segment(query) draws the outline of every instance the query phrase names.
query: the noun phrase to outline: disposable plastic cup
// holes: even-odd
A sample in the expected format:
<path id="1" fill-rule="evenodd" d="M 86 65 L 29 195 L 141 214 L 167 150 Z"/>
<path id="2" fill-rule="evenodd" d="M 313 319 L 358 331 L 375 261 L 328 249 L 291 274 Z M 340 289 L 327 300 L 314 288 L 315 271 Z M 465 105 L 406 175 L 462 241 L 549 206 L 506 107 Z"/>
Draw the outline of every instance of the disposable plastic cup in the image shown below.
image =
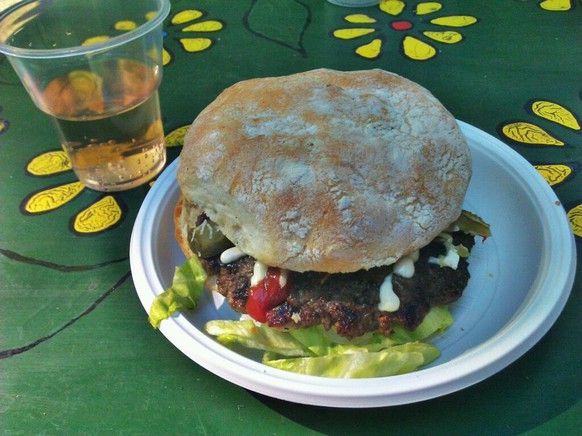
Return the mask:
<path id="1" fill-rule="evenodd" d="M 63 147 L 79 180 L 88 187 L 100 191 L 120 191 L 146 183 L 156 176 L 164 166 L 166 159 L 165 142 L 157 90 L 162 78 L 162 24 L 170 9 L 169 0 L 141 0 L 137 1 L 105 0 L 34 0 L 18 2 L 0 12 L 0 53 L 6 55 L 37 107 L 51 116 Z"/>

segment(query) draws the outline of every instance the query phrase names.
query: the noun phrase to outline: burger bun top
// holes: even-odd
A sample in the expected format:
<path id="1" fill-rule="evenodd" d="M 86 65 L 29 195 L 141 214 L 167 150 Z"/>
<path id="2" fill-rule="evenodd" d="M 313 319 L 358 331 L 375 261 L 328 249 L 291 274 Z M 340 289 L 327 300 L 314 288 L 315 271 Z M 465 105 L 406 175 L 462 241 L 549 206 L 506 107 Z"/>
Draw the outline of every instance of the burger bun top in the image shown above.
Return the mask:
<path id="1" fill-rule="evenodd" d="M 389 264 L 429 243 L 458 217 L 471 174 L 471 156 L 465 139 L 455 119 L 434 96 L 421 86 L 395 74 L 380 70 L 341 72 L 325 68 L 287 76 L 246 80 L 228 88 L 197 117 L 186 134 L 177 174 L 178 182 L 185 200 L 205 213 L 238 248 L 263 263 L 296 271 L 350 272 Z"/>

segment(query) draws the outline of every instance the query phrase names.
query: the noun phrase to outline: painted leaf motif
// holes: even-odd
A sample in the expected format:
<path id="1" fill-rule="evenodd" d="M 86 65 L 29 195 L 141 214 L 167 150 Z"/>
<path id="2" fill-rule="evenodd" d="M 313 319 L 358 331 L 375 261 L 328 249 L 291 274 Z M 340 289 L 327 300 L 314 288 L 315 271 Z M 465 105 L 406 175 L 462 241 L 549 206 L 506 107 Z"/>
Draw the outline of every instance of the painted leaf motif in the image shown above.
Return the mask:
<path id="1" fill-rule="evenodd" d="M 343 39 L 352 39 L 372 33 L 376 30 L 372 28 L 344 28 L 342 29 L 338 29 L 333 32 L 333 34 L 336 38 Z"/>
<path id="2" fill-rule="evenodd" d="M 295 50 L 305 56 L 305 50 L 303 44 L 303 35 L 305 30 L 310 23 L 311 15 L 309 8 L 299 1 L 295 0 L 284 2 L 277 0 L 254 0 L 245 18 L 245 24 L 248 30 L 257 36 Z M 285 22 L 285 26 L 280 24 Z M 274 15 L 277 19 L 273 20 Z"/>
<path id="3" fill-rule="evenodd" d="M 354 51 L 359 55 L 365 58 L 370 59 L 374 59 L 378 57 L 381 53 L 382 41 L 380 38 L 377 38 L 366 44 L 360 46 Z"/>
<path id="4" fill-rule="evenodd" d="M 24 200 L 22 207 L 24 212 L 31 214 L 43 213 L 57 208 L 65 204 L 74 198 L 84 189 L 84 185 L 81 182 L 77 181 L 48 188 L 34 193 Z"/>
<path id="5" fill-rule="evenodd" d="M 137 24 L 133 21 L 129 20 L 119 20 L 121 21 L 117 21 L 114 25 L 114 28 L 117 30 L 124 31 L 128 31 L 137 28 Z"/>
<path id="6" fill-rule="evenodd" d="M 582 204 L 578 204 L 570 209 L 567 213 L 567 217 L 570 223 L 571 227 L 573 231 L 576 236 L 582 238 Z"/>
<path id="7" fill-rule="evenodd" d="M 179 40 L 181 44 L 186 51 L 191 53 L 203 51 L 209 48 L 213 43 L 212 39 L 207 38 L 199 37 L 197 38 L 180 38 Z"/>
<path id="8" fill-rule="evenodd" d="M 540 100 L 532 102 L 531 107 L 533 113 L 543 118 L 574 130 L 580 130 L 580 125 L 574 114 L 560 104 L 549 101 Z"/>
<path id="9" fill-rule="evenodd" d="M 350 23 L 359 24 L 369 24 L 376 23 L 376 19 L 365 14 L 349 14 L 344 17 L 344 20 Z"/>
<path id="10" fill-rule="evenodd" d="M 38 155 L 29 161 L 26 167 L 26 171 L 30 174 L 36 176 L 45 176 L 71 170 L 72 166 L 66 153 L 62 150 L 52 150 Z"/>
<path id="11" fill-rule="evenodd" d="M 203 16 L 203 14 L 201 11 L 194 9 L 188 9 L 179 12 L 172 16 L 171 20 L 171 24 L 176 25 L 183 24 L 187 22 L 195 20 Z"/>
<path id="12" fill-rule="evenodd" d="M 166 144 L 167 147 L 183 146 L 184 141 L 184 137 L 187 131 L 191 124 L 188 124 L 175 129 L 165 136 Z"/>
<path id="13" fill-rule="evenodd" d="M 451 16 L 445 16 L 432 19 L 429 22 L 436 25 L 454 27 L 465 27 L 473 24 L 477 22 L 477 18 L 472 16 L 466 15 L 455 15 Z"/>
<path id="14" fill-rule="evenodd" d="M 536 169 L 549 184 L 551 186 L 557 185 L 565 180 L 572 172 L 572 168 L 567 165 L 561 164 L 546 164 L 544 165 L 533 165 Z"/>
<path id="15" fill-rule="evenodd" d="M 7 131 L 10 125 L 10 123 L 8 120 L 0 118 L 0 134 L 2 134 Z"/>
<path id="16" fill-rule="evenodd" d="M 212 32 L 222 30 L 223 26 L 222 22 L 215 20 L 207 20 L 205 21 L 197 22 L 183 28 L 182 31 L 185 32 Z"/>
<path id="17" fill-rule="evenodd" d="M 162 61 L 164 66 L 169 64 L 172 60 L 172 56 L 170 52 L 165 48 L 163 48 L 162 55 Z"/>
<path id="18" fill-rule="evenodd" d="M 380 10 L 390 15 L 396 16 L 400 14 L 403 10 L 405 6 L 404 1 L 398 0 L 381 0 L 379 6 Z"/>
<path id="19" fill-rule="evenodd" d="M 421 2 L 416 5 L 415 13 L 418 15 L 423 15 L 435 12 L 441 9 L 442 8 L 442 4 L 438 2 Z"/>
<path id="20" fill-rule="evenodd" d="M 104 231 L 118 223 L 123 217 L 124 213 L 120 205 L 112 195 L 106 195 L 86 208 L 82 210 L 73 217 L 71 224 L 74 231 L 81 234 L 92 234 Z"/>
<path id="21" fill-rule="evenodd" d="M 542 9 L 550 11 L 567 11 L 573 8 L 571 0 L 544 0 L 539 4 Z"/>
<path id="22" fill-rule="evenodd" d="M 428 60 L 436 55 L 436 49 L 430 45 L 414 37 L 410 36 L 406 36 L 403 40 L 402 44 L 403 50 L 405 55 L 412 59 L 417 60 Z"/>
<path id="23" fill-rule="evenodd" d="M 105 41 L 109 39 L 110 37 L 106 35 L 99 35 L 91 37 L 90 37 L 84 40 L 84 41 L 80 44 L 84 46 Z"/>
<path id="24" fill-rule="evenodd" d="M 563 142 L 555 138 L 540 127 L 534 124 L 526 122 L 515 122 L 507 124 L 502 127 L 502 133 L 508 138 L 521 143 L 528 144 L 541 145 L 564 146 Z"/>
<path id="25" fill-rule="evenodd" d="M 459 42 L 463 39 L 463 35 L 458 32 L 452 31 L 426 31 L 422 33 L 429 38 L 436 41 L 447 44 L 454 44 Z"/>

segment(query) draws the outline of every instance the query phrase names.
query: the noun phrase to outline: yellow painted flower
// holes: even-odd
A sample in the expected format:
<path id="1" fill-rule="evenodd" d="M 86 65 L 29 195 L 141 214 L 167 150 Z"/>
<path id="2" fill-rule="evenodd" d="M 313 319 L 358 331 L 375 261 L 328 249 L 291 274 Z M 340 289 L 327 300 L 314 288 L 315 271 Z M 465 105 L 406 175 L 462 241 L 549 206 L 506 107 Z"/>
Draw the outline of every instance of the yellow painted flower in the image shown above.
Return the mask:
<path id="1" fill-rule="evenodd" d="M 207 13 L 201 10 L 195 9 L 187 9 L 176 13 L 170 18 L 170 26 L 162 32 L 165 38 L 170 32 L 174 38 L 179 41 L 184 50 L 191 53 L 200 52 L 207 50 L 214 44 L 215 40 L 207 35 L 221 30 L 225 27 L 223 21 L 206 18 Z M 113 28 L 121 33 L 134 29 L 139 25 L 135 21 L 129 20 L 120 20 L 112 24 Z M 95 35 L 84 40 L 81 45 L 87 45 L 103 41 L 109 38 L 109 36 L 103 35 Z M 164 45 L 162 55 L 163 65 L 169 65 L 173 59 L 173 56 L 170 50 Z M 154 13 L 149 13 L 143 18 L 146 20 L 150 19 Z M 174 34 L 176 26 L 181 26 L 177 29 L 178 34 Z"/>
<path id="2" fill-rule="evenodd" d="M 564 128 L 578 133 L 582 132 L 581 124 L 575 113 L 563 105 L 553 101 L 542 99 L 534 99 L 526 104 L 526 111 L 535 117 L 535 121 L 525 121 L 521 120 L 502 123 L 499 128 L 499 133 L 511 142 L 522 145 L 537 147 L 566 147 L 566 142 L 537 123 L 549 122 L 559 130 Z M 575 173 L 579 171 L 582 166 L 582 162 L 552 162 L 536 164 L 534 166 L 541 176 L 554 188 L 571 179 Z M 578 199 L 578 204 L 569 206 L 567 214 L 572 230 L 577 237 L 582 238 L 582 199 Z"/>
<path id="3" fill-rule="evenodd" d="M 400 41 L 400 47 L 403 55 L 412 60 L 421 61 L 432 59 L 437 55 L 438 51 L 434 44 L 455 44 L 463 40 L 463 35 L 457 29 L 472 25 L 479 21 L 476 17 L 469 15 L 441 15 L 432 17 L 433 14 L 441 10 L 444 6 L 439 2 L 419 2 L 411 10 L 407 10 L 407 4 L 401 0 L 381 0 L 378 7 L 381 14 L 375 16 L 359 13 L 347 14 L 343 18 L 351 26 L 335 29 L 332 33 L 333 37 L 342 40 L 356 40 L 358 44 L 354 50 L 355 54 L 366 59 L 376 59 L 382 54 L 387 32 L 397 32 L 403 35 Z"/>
<path id="4" fill-rule="evenodd" d="M 70 220 L 70 228 L 75 234 L 87 236 L 94 235 L 110 230 L 122 222 L 127 213 L 125 204 L 120 193 L 114 194 L 104 194 L 76 213 Z M 76 181 L 42 187 L 26 196 L 22 201 L 20 207 L 22 213 L 28 216 L 48 213 L 69 203 L 86 190 L 82 182 Z M 33 157 L 26 165 L 25 170 L 30 177 L 45 178 L 67 172 L 72 173 L 72 166 L 64 150 L 49 150 Z M 178 127 L 166 136 L 166 147 L 177 147 L 183 145 L 183 137 L 189 125 Z"/>
<path id="5" fill-rule="evenodd" d="M 554 146 L 563 147 L 565 143 L 554 135 L 534 122 L 524 121 L 515 121 L 502 124 L 500 128 L 501 134 L 513 142 L 519 143 L 532 146 Z M 559 103 L 541 99 L 529 102 L 527 106 L 528 111 L 534 115 L 560 126 L 576 131 L 581 131 L 580 123 L 573 112 Z"/>
<path id="6" fill-rule="evenodd" d="M 224 23 L 220 20 L 206 18 L 207 13 L 201 10 L 195 9 L 188 9 L 178 12 L 170 18 L 170 24 L 164 33 L 165 36 L 170 35 L 179 42 L 183 50 L 190 53 L 194 53 L 206 51 L 212 47 L 216 40 L 209 35 L 224 28 Z M 163 65 L 168 65 L 173 59 L 172 53 L 164 46 L 163 61 Z"/>

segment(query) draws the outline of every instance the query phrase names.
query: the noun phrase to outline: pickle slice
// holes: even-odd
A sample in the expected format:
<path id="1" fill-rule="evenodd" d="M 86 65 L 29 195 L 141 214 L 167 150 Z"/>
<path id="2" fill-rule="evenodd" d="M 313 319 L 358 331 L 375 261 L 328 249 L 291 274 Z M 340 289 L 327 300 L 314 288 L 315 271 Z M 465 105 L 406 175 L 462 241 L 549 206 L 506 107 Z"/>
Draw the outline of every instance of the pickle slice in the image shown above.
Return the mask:
<path id="1" fill-rule="evenodd" d="M 227 249 L 233 246 L 232 242 L 226 238 L 215 223 L 207 219 L 195 228 L 190 228 L 188 231 L 188 239 L 191 250 L 197 254 L 201 258 L 207 258 L 219 255 Z"/>
<path id="2" fill-rule="evenodd" d="M 459 227 L 459 229 L 467 233 L 483 237 L 487 237 L 491 236 L 490 227 L 484 220 L 477 215 L 469 211 L 463 210 L 459 218 L 452 224 Z"/>

